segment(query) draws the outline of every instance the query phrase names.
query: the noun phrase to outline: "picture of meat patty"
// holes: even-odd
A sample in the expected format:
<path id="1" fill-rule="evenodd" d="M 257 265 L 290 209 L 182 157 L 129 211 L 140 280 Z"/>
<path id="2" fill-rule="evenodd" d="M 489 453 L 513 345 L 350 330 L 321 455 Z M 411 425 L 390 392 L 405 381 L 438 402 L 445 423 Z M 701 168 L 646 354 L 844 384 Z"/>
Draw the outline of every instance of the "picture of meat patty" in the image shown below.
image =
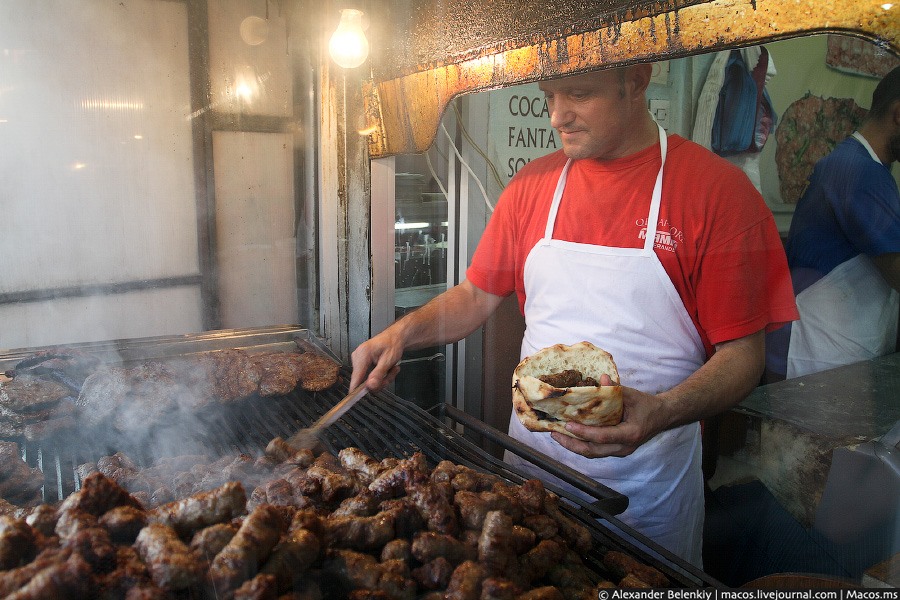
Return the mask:
<path id="1" fill-rule="evenodd" d="M 784 203 L 795 204 L 803 194 L 814 165 L 859 126 L 867 112 L 851 98 L 824 98 L 808 94 L 788 106 L 780 119 L 775 135 L 777 145 L 775 158 L 780 184 L 781 197 Z"/>

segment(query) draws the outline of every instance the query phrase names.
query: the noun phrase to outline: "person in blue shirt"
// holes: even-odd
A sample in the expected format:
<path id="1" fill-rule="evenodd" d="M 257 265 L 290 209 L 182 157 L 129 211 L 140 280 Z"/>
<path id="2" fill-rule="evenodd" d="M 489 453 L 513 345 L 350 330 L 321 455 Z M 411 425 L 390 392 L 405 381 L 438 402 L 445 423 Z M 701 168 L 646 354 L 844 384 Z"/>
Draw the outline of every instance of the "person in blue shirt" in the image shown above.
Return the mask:
<path id="1" fill-rule="evenodd" d="M 767 341 L 768 381 L 799 376 L 884 355 L 896 350 L 900 291 L 900 193 L 891 172 L 892 163 L 900 159 L 900 66 L 884 77 L 873 92 L 871 108 L 860 128 L 816 164 L 796 208 L 789 231 L 786 248 L 800 319 L 770 334 Z"/>

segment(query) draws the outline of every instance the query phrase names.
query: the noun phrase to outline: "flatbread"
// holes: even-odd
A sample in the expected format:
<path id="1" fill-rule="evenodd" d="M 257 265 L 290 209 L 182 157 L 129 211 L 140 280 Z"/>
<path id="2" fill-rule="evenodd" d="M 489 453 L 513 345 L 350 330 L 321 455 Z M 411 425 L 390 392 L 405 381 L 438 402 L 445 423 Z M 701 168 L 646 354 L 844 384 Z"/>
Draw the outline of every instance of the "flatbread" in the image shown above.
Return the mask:
<path id="1" fill-rule="evenodd" d="M 520 362 L 513 374 L 513 410 L 525 427 L 531 431 L 544 432 L 556 431 L 572 437 L 578 437 L 565 429 L 566 422 L 571 421 L 593 426 L 609 426 L 621 422 L 623 411 L 622 391 L 615 362 L 609 353 L 585 341 L 569 346 L 558 344 L 541 350 Z M 542 381 L 538 377 L 560 372 L 569 369 L 579 370 L 582 375 L 599 381 L 603 374 L 609 375 L 615 385 L 609 386 L 585 386 L 558 388 Z"/>

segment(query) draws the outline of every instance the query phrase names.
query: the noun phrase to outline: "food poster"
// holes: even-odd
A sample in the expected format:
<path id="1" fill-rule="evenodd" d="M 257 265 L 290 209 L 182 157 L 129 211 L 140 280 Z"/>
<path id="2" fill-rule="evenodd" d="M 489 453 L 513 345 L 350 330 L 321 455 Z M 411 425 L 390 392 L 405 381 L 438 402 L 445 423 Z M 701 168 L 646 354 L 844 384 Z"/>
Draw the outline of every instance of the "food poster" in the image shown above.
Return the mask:
<path id="1" fill-rule="evenodd" d="M 898 59 L 885 49 L 865 40 L 844 35 L 828 35 L 827 40 L 827 46 L 826 63 L 832 68 L 854 74 L 871 76 L 879 79 L 883 77 L 897 65 Z"/>

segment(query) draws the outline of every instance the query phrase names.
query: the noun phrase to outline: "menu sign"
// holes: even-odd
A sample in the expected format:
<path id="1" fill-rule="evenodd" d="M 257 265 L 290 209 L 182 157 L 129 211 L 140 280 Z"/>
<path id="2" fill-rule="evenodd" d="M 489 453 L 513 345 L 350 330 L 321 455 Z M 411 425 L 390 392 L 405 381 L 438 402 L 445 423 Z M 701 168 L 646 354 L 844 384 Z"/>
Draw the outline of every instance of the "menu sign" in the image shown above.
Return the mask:
<path id="1" fill-rule="evenodd" d="M 490 112 L 488 144 L 489 155 L 505 183 L 526 164 L 535 158 L 551 153 L 561 147 L 557 132 L 550 125 L 549 110 L 543 94 L 535 83 L 492 91 L 490 95 Z"/>

